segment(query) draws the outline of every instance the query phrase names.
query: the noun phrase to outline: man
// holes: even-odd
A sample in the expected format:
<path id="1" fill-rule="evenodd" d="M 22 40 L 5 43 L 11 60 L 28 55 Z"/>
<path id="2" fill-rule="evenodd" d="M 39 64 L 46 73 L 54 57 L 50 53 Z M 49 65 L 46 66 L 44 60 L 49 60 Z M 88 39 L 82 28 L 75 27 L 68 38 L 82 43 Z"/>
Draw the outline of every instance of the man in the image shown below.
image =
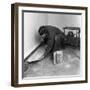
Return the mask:
<path id="1" fill-rule="evenodd" d="M 46 57 L 48 56 L 46 55 L 52 54 L 54 54 L 52 53 L 58 50 L 61 50 L 63 48 L 63 44 L 64 38 L 65 37 L 63 32 L 59 29 L 56 27 L 48 25 L 44 26 L 41 26 L 39 29 L 39 33 L 41 36 L 43 40 L 43 43 L 47 46 L 45 54 L 40 58 L 43 59 Z"/>

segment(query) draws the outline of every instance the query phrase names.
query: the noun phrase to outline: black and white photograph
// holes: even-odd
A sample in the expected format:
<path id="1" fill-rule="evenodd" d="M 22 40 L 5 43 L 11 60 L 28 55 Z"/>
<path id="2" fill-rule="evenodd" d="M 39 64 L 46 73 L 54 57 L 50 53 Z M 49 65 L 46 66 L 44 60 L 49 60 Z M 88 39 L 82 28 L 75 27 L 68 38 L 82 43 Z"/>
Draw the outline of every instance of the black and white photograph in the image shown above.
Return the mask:
<path id="1" fill-rule="evenodd" d="M 17 17 L 15 21 L 16 24 L 15 33 L 16 31 L 15 35 L 18 31 L 18 39 L 16 35 L 15 40 L 18 44 L 16 46 L 17 51 L 15 51 L 17 56 L 15 57 L 19 59 L 18 60 L 16 63 L 15 67 L 19 67 L 14 69 L 18 72 L 15 76 L 16 79 L 18 84 L 36 84 L 42 83 L 40 84 L 46 83 L 48 86 L 48 83 L 52 83 L 51 84 L 55 83 L 55 82 L 59 84 L 62 83 L 84 82 L 88 81 L 86 79 L 87 71 L 86 66 L 87 62 L 86 53 L 86 46 L 87 40 L 86 34 L 87 30 L 87 23 L 86 19 L 87 11 L 86 13 L 87 8 L 85 7 L 80 7 L 60 6 L 62 7 L 56 6 L 51 6 L 51 7 L 47 5 L 46 6 L 41 5 L 39 8 L 39 5 L 33 5 L 32 3 L 30 7 L 30 5 L 16 4 L 14 7 L 16 17 Z M 19 40 L 17 42 L 16 39 L 17 39 Z M 16 5 L 16 9 L 15 7 Z M 18 50 L 17 48 L 18 46 Z M 17 79 L 18 77 L 18 81 Z"/>
<path id="2" fill-rule="evenodd" d="M 47 76 L 45 77 L 52 76 L 60 76 L 75 75 L 79 75 L 80 73 L 80 43 L 81 19 L 81 14 L 75 14 L 75 15 L 71 13 L 55 13 L 35 12 L 27 11 L 29 12 L 24 12 L 24 18 L 23 16 L 24 22 L 23 21 L 24 29 L 24 50 L 24 77 L 40 77 Z M 27 53 L 28 52 L 30 53 Z"/>

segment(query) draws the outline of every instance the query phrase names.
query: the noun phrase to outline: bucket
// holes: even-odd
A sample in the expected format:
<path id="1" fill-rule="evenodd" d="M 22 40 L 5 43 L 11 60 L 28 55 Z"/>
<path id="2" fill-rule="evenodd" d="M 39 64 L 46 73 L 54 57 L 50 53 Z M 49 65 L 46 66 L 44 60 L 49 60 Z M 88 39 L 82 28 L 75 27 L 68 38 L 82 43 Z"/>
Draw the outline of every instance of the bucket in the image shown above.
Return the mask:
<path id="1" fill-rule="evenodd" d="M 61 51 L 55 51 L 53 57 L 54 55 L 54 61 L 53 59 L 54 63 L 54 64 L 58 64 L 63 62 L 63 51 L 59 50 Z"/>

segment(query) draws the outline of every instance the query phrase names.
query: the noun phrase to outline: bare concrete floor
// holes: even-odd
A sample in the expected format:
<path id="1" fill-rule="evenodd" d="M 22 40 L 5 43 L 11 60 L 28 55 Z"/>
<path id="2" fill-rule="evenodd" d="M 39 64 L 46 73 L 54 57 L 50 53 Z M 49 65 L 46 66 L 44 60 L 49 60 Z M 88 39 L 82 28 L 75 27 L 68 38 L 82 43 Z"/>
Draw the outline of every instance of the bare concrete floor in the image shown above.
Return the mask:
<path id="1" fill-rule="evenodd" d="M 48 76 L 56 76 L 71 75 L 78 75 L 80 72 L 80 50 L 69 48 L 67 48 L 63 50 L 64 57 L 63 58 L 63 62 L 55 65 L 53 64 L 53 60 L 50 55 L 49 57 L 48 57 L 43 60 L 35 62 L 30 63 L 29 66 L 28 70 L 24 72 L 24 77 L 33 77 Z"/>

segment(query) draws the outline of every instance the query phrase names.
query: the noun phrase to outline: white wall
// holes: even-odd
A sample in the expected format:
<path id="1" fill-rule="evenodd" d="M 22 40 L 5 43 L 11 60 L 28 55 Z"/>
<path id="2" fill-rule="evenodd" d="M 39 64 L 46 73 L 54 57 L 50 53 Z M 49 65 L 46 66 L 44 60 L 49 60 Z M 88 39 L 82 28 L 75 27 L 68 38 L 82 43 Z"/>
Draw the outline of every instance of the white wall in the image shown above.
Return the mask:
<path id="1" fill-rule="evenodd" d="M 61 90 L 59 89 L 64 90 L 89 90 L 90 88 L 90 70 L 89 71 L 88 69 L 89 83 L 87 84 L 70 84 L 64 85 L 66 84 L 62 85 L 46 86 L 32 87 L 16 88 L 14 88 L 10 86 L 11 70 L 10 71 L 11 67 L 11 20 L 10 22 L 11 18 L 11 9 L 10 7 L 11 3 L 18 2 L 34 3 L 38 3 L 51 4 L 66 5 L 82 6 L 87 6 L 89 7 L 89 11 L 90 11 L 90 2 L 89 2 L 90 0 L 1 0 L 0 3 L 0 12 L 1 10 L 0 15 L 0 90 Z M 88 21 L 88 25 L 90 22 L 90 12 L 89 12 L 88 19 L 89 23 Z M 90 34 L 90 26 L 89 24 L 88 34 Z M 90 55 L 87 56 L 89 56 L 88 63 L 90 63 Z M 90 47 L 88 47 L 88 51 L 90 54 Z M 89 39 L 88 46 L 90 46 L 90 41 Z M 90 37 L 90 35 L 88 35 L 88 40 Z M 90 69 L 90 66 L 89 64 L 88 68 Z"/>
<path id="2" fill-rule="evenodd" d="M 55 26 L 61 29 L 62 31 L 62 28 L 66 26 L 75 27 L 81 27 L 81 15 L 77 15 L 65 14 L 48 14 L 48 24 L 51 25 Z"/>
<path id="3" fill-rule="evenodd" d="M 47 14 L 35 13 L 26 13 L 25 11 L 24 18 L 24 52 L 26 57 L 29 53 L 30 55 L 30 52 L 40 44 L 40 36 L 38 32 L 38 30 L 40 27 L 41 26 L 47 24 Z"/>

